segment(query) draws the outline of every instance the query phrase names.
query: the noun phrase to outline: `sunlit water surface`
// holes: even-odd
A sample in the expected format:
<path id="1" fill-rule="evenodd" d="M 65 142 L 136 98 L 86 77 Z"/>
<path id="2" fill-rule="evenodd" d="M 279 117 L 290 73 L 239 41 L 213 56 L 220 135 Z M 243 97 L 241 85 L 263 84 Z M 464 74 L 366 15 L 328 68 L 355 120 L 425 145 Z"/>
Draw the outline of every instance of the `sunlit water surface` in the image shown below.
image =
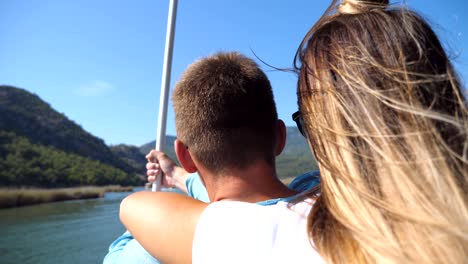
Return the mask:
<path id="1" fill-rule="evenodd" d="M 88 200 L 70 201 L 7 209 L 0 209 L 0 264 L 14 264 L 21 263 L 26 264 L 85 263 L 89 264 L 101 263 L 111 242 L 125 230 L 118 218 L 118 211 L 121 200 L 131 193 L 107 193 L 104 198 Z"/>

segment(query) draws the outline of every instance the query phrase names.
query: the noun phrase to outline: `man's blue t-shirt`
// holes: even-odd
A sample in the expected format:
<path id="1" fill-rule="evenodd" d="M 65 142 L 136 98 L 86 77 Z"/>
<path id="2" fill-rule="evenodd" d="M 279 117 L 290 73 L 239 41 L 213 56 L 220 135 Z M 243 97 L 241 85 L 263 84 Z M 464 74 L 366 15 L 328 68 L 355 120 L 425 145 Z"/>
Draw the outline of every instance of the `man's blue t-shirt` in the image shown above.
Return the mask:
<path id="1" fill-rule="evenodd" d="M 133 263 L 146 264 L 158 264 L 160 262 L 148 253 L 133 237 L 127 230 L 126 232 L 119 237 L 110 245 L 108 254 L 104 258 L 103 264 Z M 313 171 L 301 175 L 295 178 L 288 186 L 291 189 L 299 192 L 303 192 L 311 189 L 320 183 L 319 172 L 317 171 Z M 204 186 L 198 174 L 194 173 L 187 178 L 186 183 L 188 194 L 191 197 L 208 203 L 209 201 L 208 195 Z M 289 201 L 295 198 L 297 195 L 284 198 L 278 198 L 256 203 L 264 206 L 273 205 L 281 201 Z"/>

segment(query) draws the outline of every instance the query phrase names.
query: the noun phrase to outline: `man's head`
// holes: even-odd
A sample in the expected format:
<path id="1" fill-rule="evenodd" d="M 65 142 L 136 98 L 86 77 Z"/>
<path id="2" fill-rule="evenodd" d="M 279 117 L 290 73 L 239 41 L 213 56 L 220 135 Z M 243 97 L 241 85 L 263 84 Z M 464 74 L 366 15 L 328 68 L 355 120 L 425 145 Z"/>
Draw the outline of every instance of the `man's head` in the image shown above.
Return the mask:
<path id="1" fill-rule="evenodd" d="M 254 61 L 238 53 L 230 52 L 228 53 L 220 53 L 198 60 L 189 66 L 178 82 L 173 92 L 172 98 L 175 114 L 177 134 L 178 138 L 189 150 L 192 155 L 207 168 L 217 173 L 227 168 L 245 168 L 254 161 L 262 159 L 273 165 L 275 154 L 277 130 L 277 114 L 270 82 L 264 73 Z"/>

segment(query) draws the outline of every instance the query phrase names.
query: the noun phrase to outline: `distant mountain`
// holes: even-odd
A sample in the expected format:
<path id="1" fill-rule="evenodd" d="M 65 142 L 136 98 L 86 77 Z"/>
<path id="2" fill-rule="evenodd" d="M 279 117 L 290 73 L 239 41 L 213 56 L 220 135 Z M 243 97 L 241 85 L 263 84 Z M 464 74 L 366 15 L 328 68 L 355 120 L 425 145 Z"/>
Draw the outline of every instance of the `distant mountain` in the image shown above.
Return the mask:
<path id="1" fill-rule="evenodd" d="M 309 171 L 318 169 L 317 164 L 310 151 L 306 140 L 300 133 L 296 127 L 287 127 L 287 134 L 286 145 L 281 155 L 277 157 L 276 165 L 279 178 L 283 178 L 294 177 Z M 177 160 L 174 150 L 173 144 L 176 138 L 177 137 L 167 135 L 164 150 L 168 156 L 170 156 L 173 160 Z M 155 140 L 140 147 L 140 151 L 145 154 L 155 147 Z"/>
<path id="2" fill-rule="evenodd" d="M 177 162 L 176 153 L 175 155 L 174 146 L 174 142 L 177 138 L 175 136 L 167 135 L 166 137 L 163 151 L 172 159 Z M 155 141 L 151 141 L 151 142 L 145 144 L 140 147 L 139 148 L 141 153 L 145 154 L 144 155 L 148 154 L 150 150 L 155 149 Z"/>
<path id="3" fill-rule="evenodd" d="M 318 165 L 309 148 L 308 144 L 306 140 L 299 131 L 296 127 L 287 127 L 287 132 L 286 145 L 282 153 L 277 157 L 276 162 L 277 171 L 279 178 L 283 178 L 294 177 L 302 174 L 308 171 L 314 170 L 318 170 Z"/>
<path id="4" fill-rule="evenodd" d="M 123 160 L 129 165 L 136 171 L 142 174 L 144 174 L 146 170 L 146 161 L 145 156 L 140 150 L 140 148 L 130 145 L 120 144 L 118 145 L 110 146 L 110 148 L 113 154 Z"/>
<path id="5" fill-rule="evenodd" d="M 0 86 L 0 111 L 1 115 L 0 124 L 0 129 L 15 132 L 17 135 L 27 137 L 31 143 L 54 147 L 60 150 L 89 158 L 121 169 L 129 173 L 134 172 L 133 168 L 127 164 L 120 161 L 111 151 L 102 139 L 95 137 L 73 121 L 68 119 L 65 115 L 56 111 L 47 103 L 42 100 L 36 95 L 22 89 L 8 86 Z"/>
<path id="6" fill-rule="evenodd" d="M 19 172 L 27 169 L 33 178 L 34 172 L 44 174 L 44 177 L 51 179 L 58 175 L 69 177 L 58 172 L 60 168 L 64 170 L 71 169 L 86 172 L 89 179 L 60 180 L 60 186 L 67 186 L 87 184 L 104 184 L 135 183 L 139 181 L 137 174 L 143 172 L 133 163 L 129 164 L 128 160 L 119 158 L 103 141 L 86 131 L 80 126 L 52 108 L 49 104 L 45 102 L 36 95 L 19 88 L 8 86 L 0 86 L 0 170 L 3 176 L 10 178 L 7 182 L 0 179 L 0 184 L 17 185 L 32 185 L 44 187 L 55 187 L 52 182 L 50 185 L 45 181 L 37 182 L 31 179 L 27 180 L 18 180 L 24 178 Z M 64 168 L 55 163 L 58 158 L 68 167 Z M 80 175 L 69 172 L 79 178 Z M 115 182 L 117 176 L 120 182 Z M 45 170 L 50 175 L 45 175 Z"/>

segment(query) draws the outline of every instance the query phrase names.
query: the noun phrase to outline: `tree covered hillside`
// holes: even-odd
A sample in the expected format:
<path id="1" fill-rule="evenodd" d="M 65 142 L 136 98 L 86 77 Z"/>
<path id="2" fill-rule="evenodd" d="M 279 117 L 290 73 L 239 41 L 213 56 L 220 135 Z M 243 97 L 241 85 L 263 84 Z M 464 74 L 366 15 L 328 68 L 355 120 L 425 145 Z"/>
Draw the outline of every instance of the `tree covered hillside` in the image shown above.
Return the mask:
<path id="1" fill-rule="evenodd" d="M 309 148 L 308 144 L 306 140 L 301 134 L 296 127 L 287 127 L 286 145 L 282 153 L 277 157 L 276 162 L 277 171 L 279 178 L 295 177 L 309 171 L 318 170 L 318 166 Z"/>
<path id="2" fill-rule="evenodd" d="M 53 147 L 60 150 L 89 158 L 118 168 L 130 173 L 134 170 L 127 164 L 122 162 L 110 150 L 103 140 L 92 135 L 77 124 L 69 119 L 63 114 L 56 111 L 47 103 L 42 100 L 36 95 L 25 90 L 9 86 L 0 86 L 0 129 L 13 132 L 17 135 L 28 138 L 33 143 Z"/>
<path id="3" fill-rule="evenodd" d="M 146 162 L 147 162 L 145 158 L 146 153 L 142 153 L 138 147 L 130 145 L 120 144 L 118 145 L 110 146 L 110 148 L 114 155 L 115 155 L 132 167 L 135 171 L 139 173 L 144 174 L 146 170 Z"/>
<path id="4" fill-rule="evenodd" d="M 103 140 L 92 135 L 74 122 L 70 120 L 63 114 L 57 112 L 47 103 L 42 100 L 36 95 L 25 90 L 9 86 L 0 86 L 0 185 L 15 186 L 60 187 L 65 186 L 119 184 L 127 185 L 140 183 L 140 178 L 136 173 L 142 173 L 137 167 L 113 153 Z"/>
<path id="5" fill-rule="evenodd" d="M 122 170 L 82 156 L 65 152 L 49 146 L 40 145 L 31 143 L 27 138 L 19 136 L 11 132 L 0 131 L 0 186 L 22 186 L 45 187 L 49 188 L 78 186 L 89 185 L 111 185 L 115 184 L 126 185 L 136 185 L 141 183 L 137 176 L 130 176 Z"/>
<path id="6" fill-rule="evenodd" d="M 177 138 L 175 136 L 167 135 L 165 140 L 164 151 L 170 158 L 178 163 L 178 162 L 174 149 L 174 142 Z M 140 152 L 144 154 L 148 154 L 150 150 L 155 149 L 155 141 L 150 142 L 143 145 L 139 148 Z"/>

